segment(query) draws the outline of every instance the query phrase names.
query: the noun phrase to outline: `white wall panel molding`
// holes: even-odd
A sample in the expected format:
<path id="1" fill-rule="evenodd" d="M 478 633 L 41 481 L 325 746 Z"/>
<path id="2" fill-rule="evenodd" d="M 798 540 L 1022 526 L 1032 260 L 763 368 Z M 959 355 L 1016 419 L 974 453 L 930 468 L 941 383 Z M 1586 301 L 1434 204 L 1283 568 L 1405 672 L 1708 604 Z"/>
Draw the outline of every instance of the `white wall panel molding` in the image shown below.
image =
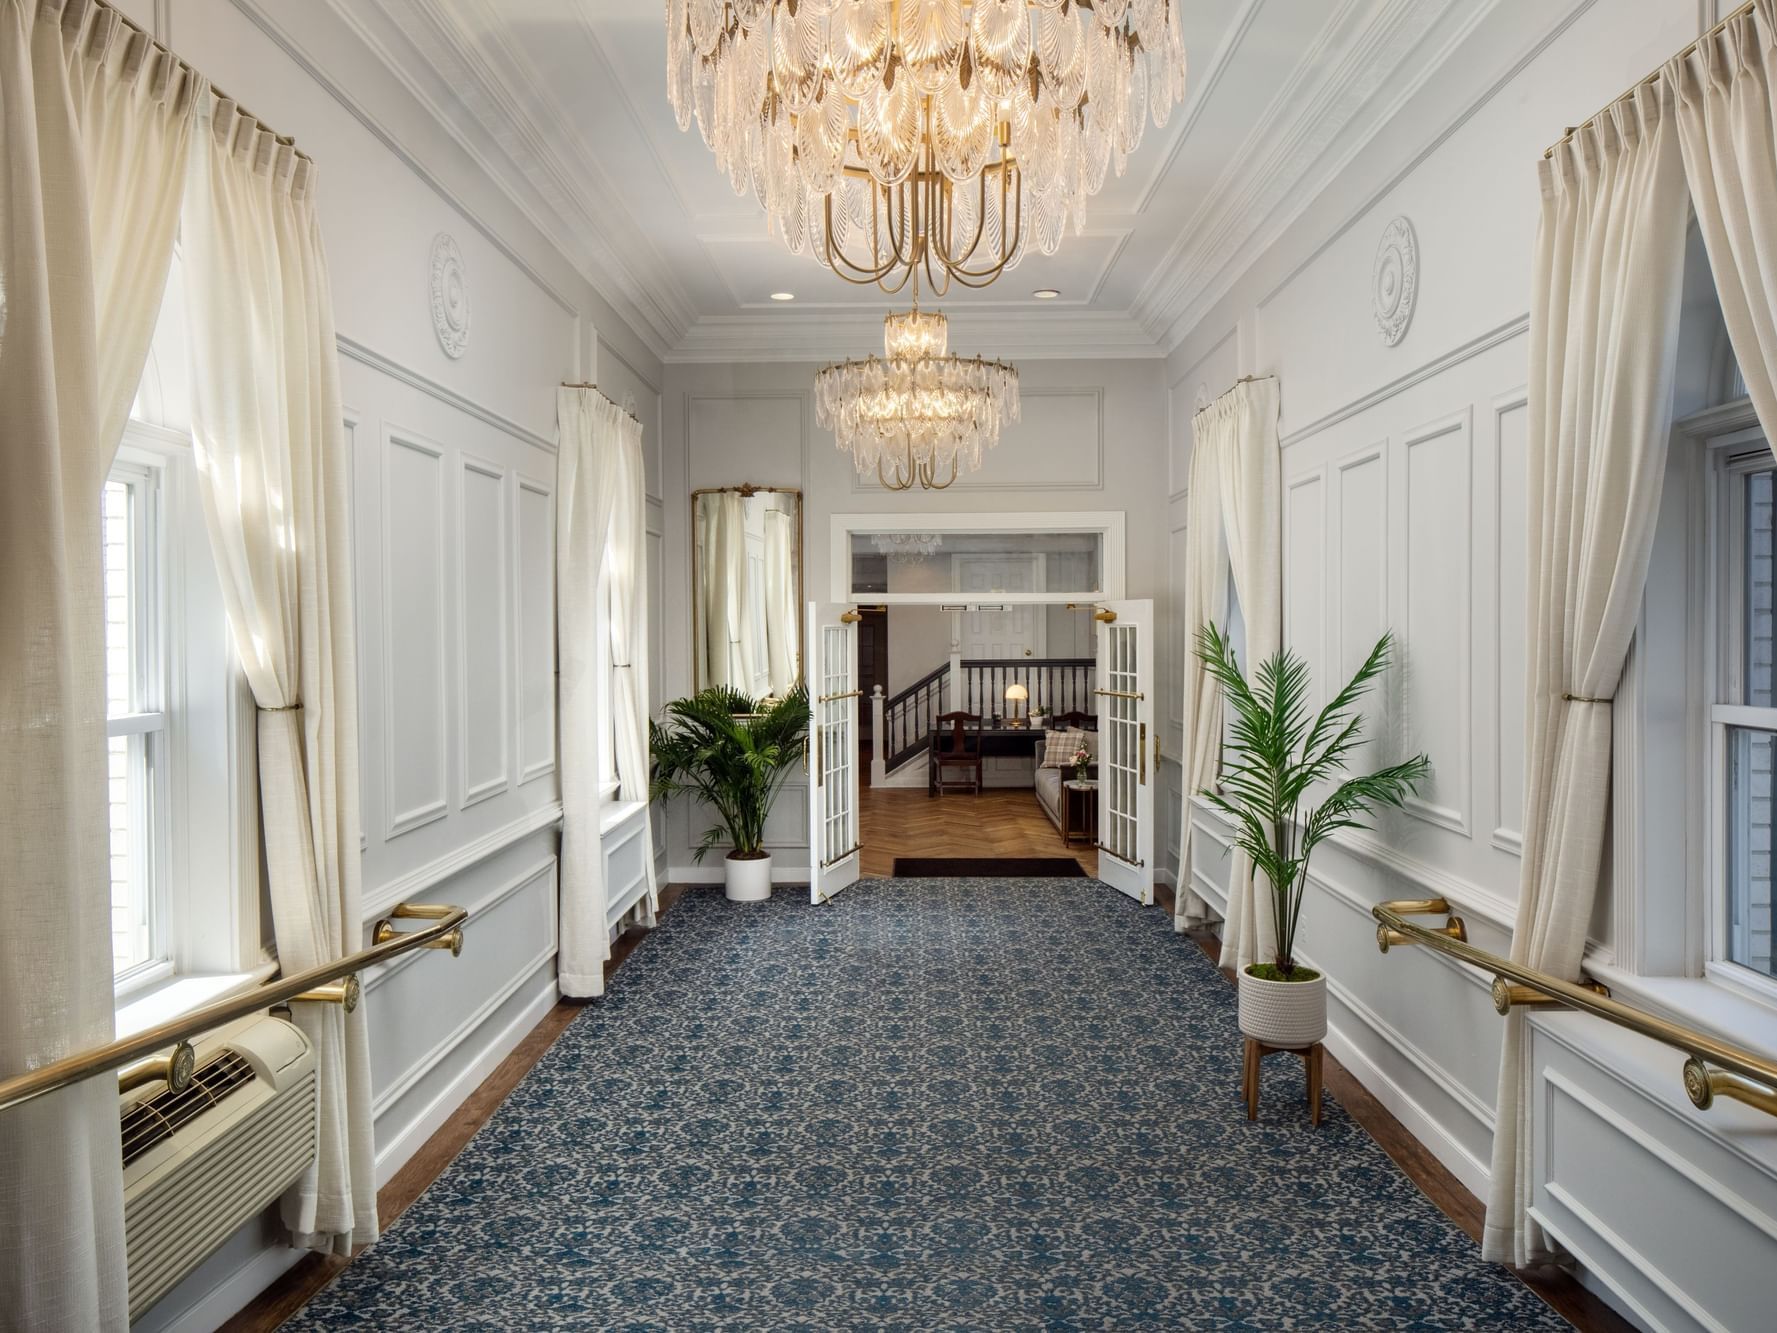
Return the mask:
<path id="1" fill-rule="evenodd" d="M 505 979 L 387 1081 L 379 1080 L 372 1102 L 373 1117 L 382 1122 L 417 1085 L 467 1043 L 471 1036 L 540 973 L 554 958 L 557 948 L 555 898 L 557 863 L 552 855 L 513 876 L 472 905 L 472 932 L 480 921 L 481 958 L 489 958 L 503 950 L 510 955 L 494 972 Z M 373 1056 L 406 1053 L 420 1024 L 404 1022 L 400 1011 L 418 1004 L 430 1015 L 442 1007 L 438 996 L 393 996 L 400 977 L 429 951 L 418 950 L 369 975 L 364 984 L 374 1026 L 380 1014 L 395 1009 L 399 1031 L 384 1031 L 383 1040 L 373 1042 Z M 467 966 L 466 959 L 429 958 L 432 966 Z M 531 921 L 505 919 L 520 907 L 529 909 Z M 468 990 L 459 983 L 446 993 L 463 996 Z M 539 943 L 527 953 L 533 938 Z"/>
<path id="2" fill-rule="evenodd" d="M 445 446 L 385 420 L 382 435 L 382 528 L 384 841 L 388 841 L 445 816 L 448 810 L 447 758 L 451 733 L 447 717 L 450 684 L 447 669 Z"/>
<path id="3" fill-rule="evenodd" d="M 1076 388 L 1062 387 L 1022 388 L 1019 423 L 1007 423 L 998 447 L 983 452 L 983 469 L 974 473 L 964 472 L 946 492 L 1002 493 L 1103 491 L 1105 487 L 1104 389 L 1100 386 Z M 854 467 L 850 472 L 852 493 L 885 493 L 885 489 L 874 476 L 861 476 Z M 1009 468 L 1026 468 L 1022 475 L 1010 473 Z M 1045 472 L 1034 470 L 1047 464 Z"/>
<path id="4" fill-rule="evenodd" d="M 1329 658 L 1322 669 L 1328 686 L 1348 678 L 1388 627 L 1389 541 L 1389 460 L 1385 439 L 1342 456 L 1333 463 L 1334 490 L 1328 539 L 1333 586 L 1328 594 L 1333 620 Z M 1366 711 L 1366 730 L 1372 739 L 1384 733 L 1373 699 Z"/>
<path id="5" fill-rule="evenodd" d="M 1303 426 L 1290 431 L 1281 438 L 1281 446 L 1286 450 L 1310 439 L 1330 427 L 1366 411 L 1479 355 L 1528 332 L 1529 314 L 1525 313 L 1486 331 L 1456 348 L 1423 364 L 1378 388 L 1346 403 Z"/>
<path id="6" fill-rule="evenodd" d="M 341 333 L 336 339 L 341 354 L 422 392 L 533 447 L 555 454 L 557 446 L 555 441 L 527 428 L 506 416 Z"/>
<path id="7" fill-rule="evenodd" d="M 1632 1085 L 1611 1070 L 1556 1064 L 1565 1054 L 1553 1049 L 1550 1063 L 1536 1063 L 1540 1133 L 1535 1144 L 1537 1189 L 1530 1212 L 1652 1328 L 1727 1330 L 1762 1326 L 1770 1309 L 1758 1281 L 1720 1281 L 1722 1274 L 1741 1276 L 1763 1271 L 1777 1242 L 1777 1216 L 1770 1210 L 1777 1191 L 1769 1162 L 1736 1163 L 1685 1131 L 1703 1124 L 1693 1116 L 1676 1127 L 1662 1120 L 1673 1113 L 1665 1106 L 1651 1116 L 1623 1094 Z M 1645 1207 L 1648 1198 L 1659 1198 L 1657 1210 Z"/>
<path id="8" fill-rule="evenodd" d="M 1466 408 L 1406 433 L 1402 438 L 1401 569 L 1399 575 L 1400 673 L 1406 725 L 1401 751 L 1424 750 L 1432 759 L 1430 795 L 1409 795 L 1402 806 L 1408 813 L 1467 839 L 1472 825 L 1472 511 L 1472 409 Z"/>
<path id="9" fill-rule="evenodd" d="M 519 473 L 514 494 L 516 515 L 514 569 L 516 581 L 517 630 L 514 641 L 516 660 L 514 668 L 518 783 L 522 786 L 554 772 L 556 763 L 555 499 L 552 483 Z"/>
<path id="10" fill-rule="evenodd" d="M 401 902 L 421 899 L 438 886 L 539 832 L 559 825 L 563 812 L 558 801 L 531 811 L 379 886 L 365 888 L 363 895 L 364 924 L 368 925 L 385 915 L 389 909 Z"/>
<path id="11" fill-rule="evenodd" d="M 513 546 L 508 530 L 507 467 L 464 453 L 459 454 L 456 593 L 458 744 L 460 806 L 462 810 L 511 789 L 515 701 L 512 611 L 514 575 Z"/>
<path id="12" fill-rule="evenodd" d="M 386 1185 L 429 1140 L 455 1116 L 459 1108 L 541 1022 L 560 1000 L 554 975 L 545 971 L 516 993 L 531 992 L 515 1010 L 513 1017 L 454 1073 L 428 1105 L 400 1128 L 385 1128 L 385 1123 L 394 1120 L 400 1106 L 391 1106 L 376 1119 L 379 1142 L 374 1163 L 378 1189 Z M 268 1282 L 251 1289 L 250 1296 L 226 1307 L 223 1317 L 240 1309 L 246 1299 L 264 1289 Z M 299 1253 L 276 1249 L 270 1253 Z M 444 1061 L 435 1070 L 454 1062 Z M 504 1002 L 511 1007 L 512 995 Z"/>
<path id="13" fill-rule="evenodd" d="M 1485 562 L 1491 585 L 1493 741 L 1492 846 L 1515 856 L 1521 855 L 1522 841 L 1526 641 L 1524 624 L 1527 560 L 1523 510 L 1519 502 L 1508 503 L 1508 497 L 1527 496 L 1527 389 L 1520 387 L 1494 398 L 1491 408 L 1493 467 L 1492 558 Z"/>
<path id="14" fill-rule="evenodd" d="M 1317 709 L 1330 679 L 1326 646 L 1328 589 L 1326 581 L 1327 561 L 1327 472 L 1323 466 L 1289 476 L 1284 480 L 1282 550 L 1284 595 L 1283 616 L 1284 643 L 1304 658 L 1310 669 L 1308 705 Z"/>

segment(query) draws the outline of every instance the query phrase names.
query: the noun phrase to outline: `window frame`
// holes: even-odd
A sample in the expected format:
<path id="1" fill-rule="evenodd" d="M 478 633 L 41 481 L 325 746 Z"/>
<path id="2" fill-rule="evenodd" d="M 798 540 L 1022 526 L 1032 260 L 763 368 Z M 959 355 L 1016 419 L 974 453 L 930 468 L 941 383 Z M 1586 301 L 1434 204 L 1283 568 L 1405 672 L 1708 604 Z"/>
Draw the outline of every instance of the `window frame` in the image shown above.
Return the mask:
<path id="1" fill-rule="evenodd" d="M 1745 705 L 1743 617 L 1738 610 L 1745 601 L 1745 524 L 1737 517 L 1745 512 L 1747 476 L 1777 469 L 1777 461 L 1762 430 L 1756 424 L 1715 431 L 1704 440 L 1709 470 L 1707 518 L 1703 541 L 1711 572 L 1703 610 L 1704 692 L 1701 711 L 1706 729 L 1705 838 L 1706 866 L 1700 903 L 1703 925 L 1702 973 L 1706 979 L 1777 1007 L 1777 980 L 1729 957 L 1732 926 L 1728 826 L 1731 814 L 1728 774 L 1731 729 L 1744 728 L 1777 733 L 1777 706 Z"/>
<path id="2" fill-rule="evenodd" d="M 107 710 L 107 741 L 128 737 L 131 801 L 132 865 L 145 886 L 138 903 L 146 920 L 136 924 L 146 932 L 145 958 L 114 974 L 114 988 L 120 1000 L 162 983 L 173 975 L 171 904 L 171 822 L 169 809 L 172 727 L 169 703 L 168 560 L 164 501 L 164 458 L 127 444 L 120 448 L 105 485 L 121 480 L 129 489 L 128 543 L 130 547 L 129 704 L 126 712 L 113 715 Z"/>
<path id="3" fill-rule="evenodd" d="M 196 474 L 193 441 L 185 432 L 132 417 L 112 469 L 153 478 L 151 539 L 159 573 L 145 603 L 153 608 L 157 681 L 151 696 L 159 715 L 156 777 L 159 787 L 157 870 L 158 956 L 152 967 L 135 968 L 113 978 L 120 1026 L 130 1026 L 126 1011 L 147 1010 L 191 980 L 244 978 L 267 971 L 259 851 L 255 708 L 250 689 L 233 650 L 225 603 L 209 545 Z M 135 725 L 138 714 L 117 721 Z"/>

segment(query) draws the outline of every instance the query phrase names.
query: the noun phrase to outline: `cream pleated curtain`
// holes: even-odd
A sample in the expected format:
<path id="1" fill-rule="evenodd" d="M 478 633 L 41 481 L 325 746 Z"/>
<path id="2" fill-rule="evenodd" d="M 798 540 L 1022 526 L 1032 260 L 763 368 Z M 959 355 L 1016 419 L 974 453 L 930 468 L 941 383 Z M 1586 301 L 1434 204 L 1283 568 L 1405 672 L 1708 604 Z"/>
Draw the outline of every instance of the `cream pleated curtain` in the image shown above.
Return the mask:
<path id="1" fill-rule="evenodd" d="M 609 642 L 612 665 L 611 708 L 619 799 L 643 804 L 644 842 L 650 913 L 659 906 L 651 824 L 648 724 L 650 718 L 644 462 L 641 443 L 642 425 L 632 414 L 621 413 L 616 426 L 617 476 L 606 558 L 610 564 Z"/>
<path id="2" fill-rule="evenodd" d="M 1214 909 L 1196 892 L 1191 869 L 1194 834 L 1193 797 L 1214 785 L 1219 775 L 1223 721 L 1221 692 L 1195 651 L 1196 636 L 1205 624 L 1226 625 L 1229 560 L 1222 521 L 1220 476 L 1225 438 L 1231 435 L 1232 417 L 1211 420 L 1203 412 L 1193 421 L 1193 442 L 1186 503 L 1183 629 L 1183 783 L 1180 814 L 1180 845 L 1174 924 L 1179 932 L 1211 921 Z"/>
<path id="3" fill-rule="evenodd" d="M 1689 187 L 1728 333 L 1751 399 L 1767 438 L 1777 444 L 1777 101 L 1777 0 L 1758 0 L 1751 10 L 1728 23 L 1720 33 L 1670 64 L 1663 75 L 1676 92 L 1678 133 Z"/>
<path id="4" fill-rule="evenodd" d="M 116 12 L 78 0 L 0 0 L 0 434 L 0 819 L 0 1076 L 14 1075 L 112 1039 L 114 1006 L 110 930 L 100 494 L 142 372 L 171 261 L 185 154 L 201 83 L 183 66 L 122 25 Z M 21 1329 L 123 1330 L 127 1324 L 116 1084 L 99 1077 L 0 1115 L 0 1322 Z"/>
<path id="5" fill-rule="evenodd" d="M 1543 209 L 1534 274 L 1530 345 L 1528 497 L 1526 792 L 1520 894 L 1510 957 L 1520 964 L 1566 978 L 1578 976 L 1600 872 L 1609 801 L 1613 697 L 1638 617 L 1652 547 L 1670 427 L 1688 207 L 1670 85 L 1644 85 L 1542 163 Z M 1525 1013 L 1516 1007 L 1506 1018 L 1483 1252 L 1490 1258 L 1521 1265 L 1547 1258 L 1551 1246 L 1527 1213 L 1535 1182 Z"/>
<path id="6" fill-rule="evenodd" d="M 184 222 L 184 262 L 193 364 L 193 434 L 200 493 L 235 646 L 258 706 L 258 755 L 264 854 L 280 967 L 287 972 L 319 966 L 361 947 L 360 820 L 355 646 L 350 536 L 350 484 L 329 278 L 314 206 L 314 165 L 228 101 L 207 100 L 190 160 Z M 318 1160 L 282 1200 L 284 1220 L 296 1246 L 346 1254 L 377 1237 L 367 1011 L 307 1003 L 292 1008 L 317 1050 L 320 1103 Z"/>
<path id="7" fill-rule="evenodd" d="M 798 677 L 799 637 L 800 617 L 796 610 L 795 541 L 795 520 L 784 510 L 773 507 L 765 510 L 765 591 L 770 691 L 780 698 L 793 688 Z"/>
<path id="8" fill-rule="evenodd" d="M 1277 380 L 1267 377 L 1241 381 L 1193 418 L 1191 525 L 1187 530 L 1185 720 L 1183 763 L 1189 765 L 1182 817 L 1177 929 L 1203 917 L 1207 906 L 1190 890 L 1190 795 L 1211 785 L 1218 771 L 1222 723 L 1221 696 L 1204 674 L 1194 651 L 1197 630 L 1218 611 L 1226 617 L 1226 580 L 1231 572 L 1246 628 L 1244 664 L 1249 667 L 1277 652 L 1282 643 L 1281 486 Z M 1250 859 L 1236 847 L 1232 855 L 1228 909 L 1223 927 L 1224 959 L 1238 969 L 1267 954 L 1274 930 L 1256 888 Z"/>
<path id="9" fill-rule="evenodd" d="M 755 611 L 752 605 L 752 587 L 749 577 L 746 519 L 746 497 L 736 492 L 723 492 L 718 495 L 721 513 L 717 553 L 718 575 L 723 585 L 724 624 L 729 643 L 727 684 L 749 695 L 753 694 L 757 668 L 751 624 Z"/>
<path id="10" fill-rule="evenodd" d="M 609 665 L 598 638 L 604 568 L 624 473 L 621 408 L 594 390 L 564 387 L 558 392 L 557 577 L 560 758 L 563 809 L 558 970 L 558 990 L 571 999 L 602 996 L 604 987 L 603 965 L 610 955 L 600 823 L 600 789 L 603 782 L 599 738 L 599 680 Z"/>

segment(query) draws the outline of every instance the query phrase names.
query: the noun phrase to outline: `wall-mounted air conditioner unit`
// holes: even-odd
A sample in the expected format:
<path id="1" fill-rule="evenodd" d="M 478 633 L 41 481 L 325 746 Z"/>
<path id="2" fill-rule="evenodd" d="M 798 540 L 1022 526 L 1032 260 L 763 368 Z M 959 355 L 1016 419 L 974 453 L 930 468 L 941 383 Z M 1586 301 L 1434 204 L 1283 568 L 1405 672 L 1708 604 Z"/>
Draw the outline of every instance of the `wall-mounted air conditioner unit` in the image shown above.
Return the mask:
<path id="1" fill-rule="evenodd" d="M 241 1226 L 278 1197 L 313 1160 L 318 1145 L 315 1059 L 308 1038 L 290 1022 L 260 1015 L 216 1031 L 197 1043 L 195 1075 L 185 1091 L 128 1092 L 120 1100 L 130 1317 L 137 1318 Z"/>

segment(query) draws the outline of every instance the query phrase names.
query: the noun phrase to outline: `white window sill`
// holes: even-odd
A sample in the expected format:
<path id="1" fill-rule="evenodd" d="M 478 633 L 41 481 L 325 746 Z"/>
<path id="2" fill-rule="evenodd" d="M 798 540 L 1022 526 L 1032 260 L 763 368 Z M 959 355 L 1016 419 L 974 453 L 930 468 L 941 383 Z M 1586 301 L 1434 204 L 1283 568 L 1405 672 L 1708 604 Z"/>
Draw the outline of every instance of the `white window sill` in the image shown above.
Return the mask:
<path id="1" fill-rule="evenodd" d="M 1748 992 L 1709 978 L 1642 977 L 1611 964 L 1587 959 L 1585 973 L 1610 987 L 1613 998 L 1698 1030 L 1717 1039 L 1739 1046 L 1769 1059 L 1777 1060 L 1777 1007 Z"/>
<path id="2" fill-rule="evenodd" d="M 251 971 L 239 973 L 176 976 L 156 988 L 132 997 L 118 1008 L 116 1015 L 116 1036 L 121 1039 L 182 1016 L 205 1005 L 260 986 L 277 973 L 277 964 L 268 962 Z"/>

